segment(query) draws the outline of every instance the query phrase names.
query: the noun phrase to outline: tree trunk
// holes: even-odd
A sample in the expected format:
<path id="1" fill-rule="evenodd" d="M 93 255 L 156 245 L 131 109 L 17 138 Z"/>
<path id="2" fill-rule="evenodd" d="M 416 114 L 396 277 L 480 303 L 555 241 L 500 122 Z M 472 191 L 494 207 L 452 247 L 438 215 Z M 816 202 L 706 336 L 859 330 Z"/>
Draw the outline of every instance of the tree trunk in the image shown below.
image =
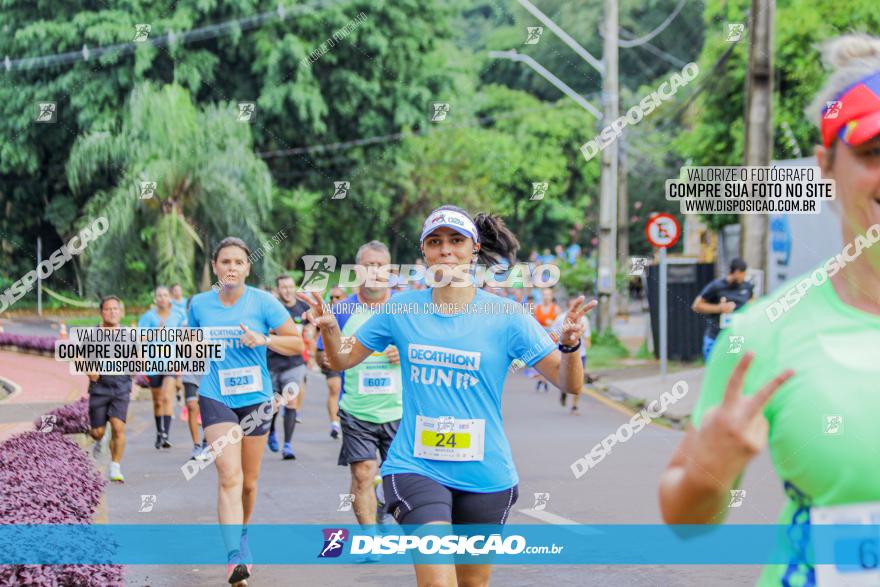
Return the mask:
<path id="1" fill-rule="evenodd" d="M 72 259 L 72 266 L 75 276 L 77 288 L 77 293 L 80 298 L 84 297 L 83 287 L 81 278 L 80 273 L 78 267 L 78 263 L 79 263 L 77 259 Z"/>

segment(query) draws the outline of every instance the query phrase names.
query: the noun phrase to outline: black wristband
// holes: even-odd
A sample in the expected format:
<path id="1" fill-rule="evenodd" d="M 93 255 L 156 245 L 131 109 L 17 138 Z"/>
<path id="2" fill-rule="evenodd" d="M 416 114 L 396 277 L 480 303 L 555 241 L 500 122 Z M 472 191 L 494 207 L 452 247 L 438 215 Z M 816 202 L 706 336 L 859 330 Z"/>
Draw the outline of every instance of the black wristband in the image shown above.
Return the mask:
<path id="1" fill-rule="evenodd" d="M 561 344 L 557 345 L 561 353 L 571 353 L 577 351 L 581 346 L 582 342 L 579 338 L 577 345 L 572 346 Z"/>

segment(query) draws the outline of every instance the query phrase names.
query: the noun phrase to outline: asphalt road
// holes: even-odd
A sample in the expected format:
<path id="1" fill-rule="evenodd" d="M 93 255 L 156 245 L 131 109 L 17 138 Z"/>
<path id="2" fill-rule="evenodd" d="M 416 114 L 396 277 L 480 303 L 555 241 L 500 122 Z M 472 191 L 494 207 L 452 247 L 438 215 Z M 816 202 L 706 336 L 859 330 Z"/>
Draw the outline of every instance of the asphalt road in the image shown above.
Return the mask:
<path id="1" fill-rule="evenodd" d="M 657 481 L 682 433 L 650 425 L 612 451 L 596 468 L 575 480 L 569 465 L 628 419 L 627 415 L 590 397 L 581 398 L 581 415 L 573 416 L 560 406 L 558 392 L 536 394 L 531 381 L 520 375 L 510 375 L 505 389 L 504 418 L 520 477 L 520 497 L 509 518 L 509 523 L 551 523 L 640 524 L 661 522 L 657 499 Z M 99 521 L 114 523 L 178 524 L 183 523 L 216 523 L 216 475 L 211 467 L 187 482 L 178 468 L 188 457 L 191 446 L 185 424 L 176 418 L 171 433 L 175 447 L 167 451 L 156 451 L 150 402 L 132 402 L 127 450 L 123 462 L 126 484 L 108 486 Z M 337 511 L 340 493 L 348 493 L 349 477 L 347 469 L 336 465 L 339 443 L 329 436 L 323 376 L 310 374 L 303 410 L 304 422 L 297 427 L 294 442 L 297 461 L 282 461 L 279 454 L 266 451 L 253 524 L 354 524 L 353 513 Z M 705 586 L 753 584 L 761 569 L 756 566 L 625 566 L 621 565 L 551 566 L 496 565 L 492 584 L 504 586 L 563 585 Z M 415 584 L 412 568 L 400 565 L 277 566 L 260 565 L 250 581 L 250 586 L 338 585 L 391 586 Z M 741 507 L 730 510 L 730 523 L 774 523 L 784 496 L 767 456 L 763 454 L 748 470 L 743 486 L 747 493 Z M 129 565 L 126 574 L 129 586 L 219 586 L 225 584 L 225 569 L 221 566 L 161 566 Z M 541 517 L 523 512 L 534 507 L 534 493 L 550 493 L 549 501 Z M 142 493 L 158 496 L 152 512 L 139 512 Z"/>

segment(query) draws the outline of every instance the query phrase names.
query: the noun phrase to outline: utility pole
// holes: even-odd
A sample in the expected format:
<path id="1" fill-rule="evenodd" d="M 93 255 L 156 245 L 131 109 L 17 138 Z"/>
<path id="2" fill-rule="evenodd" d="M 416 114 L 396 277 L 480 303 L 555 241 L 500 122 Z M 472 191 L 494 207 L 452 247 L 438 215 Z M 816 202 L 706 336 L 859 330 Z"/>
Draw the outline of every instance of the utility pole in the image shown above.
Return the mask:
<path id="1" fill-rule="evenodd" d="M 617 234 L 617 248 L 618 268 L 629 268 L 630 264 L 629 241 L 629 215 L 627 169 L 626 136 L 625 130 L 618 138 L 619 150 L 618 175 L 618 193 Z M 620 312 L 628 316 L 629 302 L 629 290 L 627 286 L 620 294 L 619 300 Z"/>
<path id="2" fill-rule="evenodd" d="M 600 333 L 611 328 L 613 319 L 613 302 L 615 298 L 617 218 L 618 150 L 619 142 L 615 141 L 602 151 L 601 172 L 599 228 L 598 280 L 599 307 L 597 327 Z M 609 125 L 618 118 L 619 111 L 618 98 L 618 9 L 617 0 L 604 0 L 603 79 L 604 125 Z"/>
<path id="3" fill-rule="evenodd" d="M 768 166 L 772 156 L 773 133 L 772 128 L 773 54 L 773 28 L 775 4 L 774 0 L 752 0 L 749 27 L 749 55 L 745 120 L 745 166 Z M 761 270 L 766 276 L 767 264 L 766 244 L 768 231 L 767 216 L 762 214 L 742 214 L 740 218 L 740 254 L 749 267 Z"/>

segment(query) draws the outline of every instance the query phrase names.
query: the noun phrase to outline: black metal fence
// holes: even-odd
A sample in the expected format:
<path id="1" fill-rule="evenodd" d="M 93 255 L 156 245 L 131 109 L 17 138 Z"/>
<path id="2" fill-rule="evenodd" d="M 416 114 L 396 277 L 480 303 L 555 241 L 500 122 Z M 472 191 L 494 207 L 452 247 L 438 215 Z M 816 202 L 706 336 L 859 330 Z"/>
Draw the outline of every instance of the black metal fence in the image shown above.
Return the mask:
<path id="1" fill-rule="evenodd" d="M 668 329 L 667 348 L 668 358 L 683 361 L 691 361 L 702 357 L 702 343 L 708 317 L 694 312 L 691 308 L 692 303 L 703 287 L 715 278 L 715 264 L 667 262 L 667 323 Z M 655 357 L 659 358 L 659 265 L 648 266 L 647 278 L 648 286 L 648 297 Z"/>

